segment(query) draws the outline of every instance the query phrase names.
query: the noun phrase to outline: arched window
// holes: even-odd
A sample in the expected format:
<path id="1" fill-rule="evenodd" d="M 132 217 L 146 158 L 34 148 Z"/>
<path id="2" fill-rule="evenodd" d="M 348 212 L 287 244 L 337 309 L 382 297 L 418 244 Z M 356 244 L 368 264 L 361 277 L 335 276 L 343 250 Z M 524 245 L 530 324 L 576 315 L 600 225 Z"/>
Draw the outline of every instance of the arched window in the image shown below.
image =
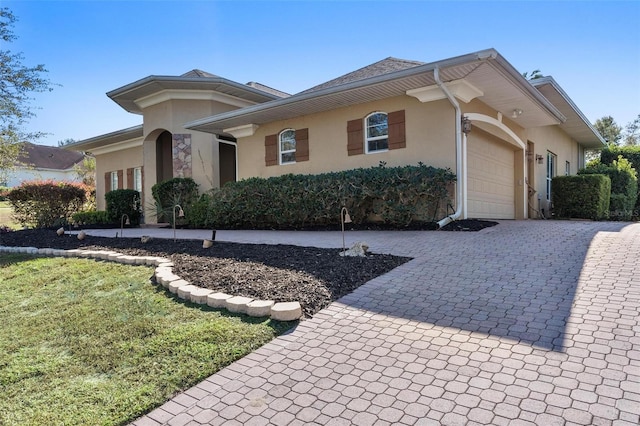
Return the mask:
<path id="1" fill-rule="evenodd" d="M 371 153 L 376 152 L 387 151 L 389 147 L 388 140 L 388 117 L 386 113 L 382 112 L 375 112 L 365 117 L 365 141 L 366 153 Z"/>
<path id="2" fill-rule="evenodd" d="M 279 135 L 279 152 L 280 164 L 296 163 L 296 141 L 295 137 L 296 133 L 294 129 L 284 129 Z"/>

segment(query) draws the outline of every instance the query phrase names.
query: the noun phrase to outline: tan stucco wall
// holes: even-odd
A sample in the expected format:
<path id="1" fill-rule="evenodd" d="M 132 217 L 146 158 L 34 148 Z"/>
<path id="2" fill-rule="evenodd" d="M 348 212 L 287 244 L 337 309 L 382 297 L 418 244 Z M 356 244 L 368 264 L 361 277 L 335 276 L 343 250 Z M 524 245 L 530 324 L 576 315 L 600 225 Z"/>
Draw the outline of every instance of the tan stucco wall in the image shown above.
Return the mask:
<path id="1" fill-rule="evenodd" d="M 383 160 L 390 167 L 404 165 L 417 165 L 420 161 L 431 166 L 455 169 L 455 157 L 454 110 L 447 100 L 426 103 L 422 103 L 412 97 L 401 96 L 388 99 L 334 110 L 314 115 L 270 123 L 259 127 L 255 135 L 238 139 L 238 148 L 239 178 L 260 177 L 271 177 L 289 173 L 300 174 L 315 174 L 324 172 L 376 166 Z M 347 147 L 347 121 L 362 118 L 374 111 L 392 112 L 405 109 L 406 131 L 406 148 L 379 153 L 348 156 Z M 309 161 L 265 167 L 265 151 L 264 142 L 265 136 L 278 133 L 285 128 L 309 128 Z"/>
<path id="2" fill-rule="evenodd" d="M 106 210 L 105 197 L 105 173 L 114 171 L 123 170 L 123 178 L 122 187 L 127 189 L 127 183 L 126 169 L 143 166 L 143 150 L 141 146 L 118 151 L 96 155 L 96 192 L 97 210 Z"/>
<path id="3" fill-rule="evenodd" d="M 570 161 L 570 174 L 576 174 L 579 168 L 582 167 L 582 151 L 579 144 L 565 133 L 558 126 L 547 126 L 543 127 L 526 129 L 526 139 L 534 144 L 534 155 L 542 155 L 544 159 L 541 165 L 534 161 L 533 171 L 535 183 L 533 186 L 537 192 L 534 198 L 537 204 L 537 198 L 539 194 L 543 199 L 546 199 L 546 184 L 547 150 L 553 153 L 557 156 L 556 169 L 556 175 L 565 175 L 565 161 Z"/>

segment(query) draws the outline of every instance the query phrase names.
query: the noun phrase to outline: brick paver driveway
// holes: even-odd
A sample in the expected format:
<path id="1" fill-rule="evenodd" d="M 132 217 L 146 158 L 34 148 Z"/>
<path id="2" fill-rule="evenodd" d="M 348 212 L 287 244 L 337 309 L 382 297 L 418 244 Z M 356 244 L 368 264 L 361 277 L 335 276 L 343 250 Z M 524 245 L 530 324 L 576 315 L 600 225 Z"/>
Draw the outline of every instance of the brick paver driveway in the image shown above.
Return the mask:
<path id="1" fill-rule="evenodd" d="M 345 424 L 522 425 L 638 425 L 640 409 L 640 224 L 542 221 L 508 221 L 477 233 L 417 232 L 347 233 L 350 242 L 366 240 L 373 251 L 409 255 L 416 259 L 364 285 L 299 326 L 136 421 L 134 425 L 235 424 Z M 241 241 L 298 243 L 304 245 L 341 246 L 340 233 L 221 232 L 219 238 Z"/>

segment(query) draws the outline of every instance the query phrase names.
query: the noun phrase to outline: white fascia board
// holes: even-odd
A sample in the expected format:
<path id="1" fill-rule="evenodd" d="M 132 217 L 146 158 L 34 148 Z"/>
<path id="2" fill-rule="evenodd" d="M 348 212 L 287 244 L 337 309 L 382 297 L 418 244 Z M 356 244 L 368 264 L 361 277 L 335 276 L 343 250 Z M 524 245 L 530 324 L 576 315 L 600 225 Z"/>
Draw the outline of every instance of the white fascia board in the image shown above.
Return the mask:
<path id="1" fill-rule="evenodd" d="M 258 125 L 254 124 L 248 124 L 231 128 L 223 129 L 224 132 L 230 134 L 237 139 L 245 137 L 253 136 L 255 132 L 259 127 Z"/>
<path id="2" fill-rule="evenodd" d="M 452 95 L 464 102 L 467 103 L 476 98 L 484 95 L 484 92 L 479 89 L 464 79 L 461 79 L 445 83 L 444 82 L 445 87 L 450 91 Z M 408 90 L 405 94 L 416 98 L 421 102 L 430 102 L 447 98 L 445 94 L 438 85 L 433 85 L 431 86 Z"/>
<path id="3" fill-rule="evenodd" d="M 249 101 L 221 93 L 209 91 L 195 90 L 166 89 L 139 99 L 134 100 L 136 105 L 142 109 L 170 100 L 194 100 L 215 101 L 241 108 L 257 104 L 255 102 Z"/>
<path id="4" fill-rule="evenodd" d="M 128 149 L 142 146 L 145 139 L 141 138 L 120 142 L 91 150 L 90 152 L 95 156 Z"/>

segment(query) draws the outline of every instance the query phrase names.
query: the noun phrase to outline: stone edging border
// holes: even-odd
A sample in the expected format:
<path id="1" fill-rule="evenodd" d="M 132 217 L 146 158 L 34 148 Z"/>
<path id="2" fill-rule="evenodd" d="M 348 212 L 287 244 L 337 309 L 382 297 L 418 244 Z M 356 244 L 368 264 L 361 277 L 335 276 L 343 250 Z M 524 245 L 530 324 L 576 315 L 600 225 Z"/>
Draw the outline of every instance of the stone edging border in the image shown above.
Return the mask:
<path id="1" fill-rule="evenodd" d="M 155 266 L 154 277 L 156 282 L 180 298 L 198 304 L 205 304 L 214 308 L 224 308 L 233 313 L 241 313 L 253 317 L 269 317 L 274 320 L 283 321 L 291 321 L 300 319 L 302 315 L 302 310 L 299 302 L 276 302 L 268 300 L 257 300 L 247 297 L 229 295 L 193 285 L 174 274 L 172 269 L 174 265 L 170 259 L 153 256 L 134 256 L 126 255 L 113 251 L 103 251 L 72 249 L 68 250 L 45 248 L 0 246 L 0 253 L 21 253 L 48 256 L 88 258 L 99 260 L 111 261 L 124 264 L 137 265 Z"/>

